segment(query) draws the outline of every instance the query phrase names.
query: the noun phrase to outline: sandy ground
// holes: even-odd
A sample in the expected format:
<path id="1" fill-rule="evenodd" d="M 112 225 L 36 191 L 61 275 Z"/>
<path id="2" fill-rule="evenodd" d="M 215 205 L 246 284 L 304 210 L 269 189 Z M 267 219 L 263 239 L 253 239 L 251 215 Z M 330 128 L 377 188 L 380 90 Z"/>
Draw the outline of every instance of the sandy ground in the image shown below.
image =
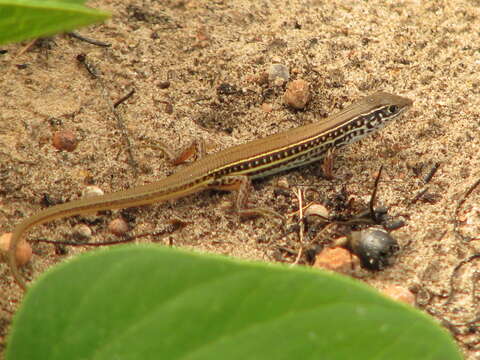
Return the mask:
<path id="1" fill-rule="evenodd" d="M 415 292 L 417 305 L 447 326 L 469 359 L 480 359 L 478 259 L 469 259 L 480 251 L 480 188 L 476 188 L 464 199 L 464 195 L 480 177 L 480 4 L 478 0 L 462 1 L 300 1 L 140 1 L 126 2 L 112 0 L 91 2 L 91 6 L 111 11 L 114 15 L 107 23 L 78 30 L 80 34 L 112 44 L 106 48 L 91 45 L 63 34 L 37 42 L 29 50 L 18 56 L 25 43 L 1 47 L 9 51 L 0 57 L 0 231 L 11 231 L 21 220 L 49 205 L 77 199 L 88 184 L 95 184 L 107 192 L 152 182 L 174 171 L 156 145 L 161 142 L 177 149 L 188 144 L 193 138 L 205 138 L 210 152 L 322 119 L 363 96 L 381 90 L 409 97 L 415 101 L 413 109 L 382 131 L 335 154 L 334 181 L 322 178 L 317 164 L 260 182 L 251 195 L 251 201 L 287 214 L 299 207 L 293 191 L 275 192 L 278 181 L 289 184 L 291 191 L 304 184 L 318 191 L 310 198 L 324 204 L 335 215 L 337 203 L 351 198 L 359 209 L 367 204 L 379 167 L 385 166 L 378 198 L 394 219 L 403 219 L 407 225 L 393 233 L 403 247 L 393 266 L 378 273 L 357 269 L 353 275 L 379 289 L 395 284 Z M 264 218 L 240 221 L 224 209 L 231 196 L 207 191 L 172 203 L 113 212 L 109 215 L 69 218 L 34 228 L 28 239 L 69 240 L 76 224 L 88 224 L 94 232 L 93 241 L 113 240 L 106 229 L 107 222 L 121 215 L 129 219 L 132 235 L 161 231 L 163 235 L 138 240 L 230 255 L 234 257 L 273 262 L 293 262 L 301 246 L 298 232 Z M 312 98 L 304 110 L 298 112 L 282 104 L 285 85 L 262 82 L 265 73 L 274 62 L 288 66 L 291 79 L 304 79 L 311 84 Z M 0 354 L 4 348 L 10 321 L 23 296 L 5 264 L 0 264 Z M 66 247 L 66 254 L 49 244 L 33 242 L 34 258 L 21 272 L 31 280 L 51 266 L 86 249 Z M 74 152 L 60 152 L 51 145 L 52 133 L 69 128 L 76 133 L 80 143 Z M 192 222 L 181 230 L 169 231 L 169 220 L 179 218 Z M 332 240 L 308 235 L 304 240 L 303 249 Z M 134 89 L 134 95 L 116 108 L 123 130 L 110 105 Z M 98 75 L 95 79 L 76 58 L 83 53 L 87 67 Z M 428 183 L 424 180 L 434 166 L 439 168 Z"/>

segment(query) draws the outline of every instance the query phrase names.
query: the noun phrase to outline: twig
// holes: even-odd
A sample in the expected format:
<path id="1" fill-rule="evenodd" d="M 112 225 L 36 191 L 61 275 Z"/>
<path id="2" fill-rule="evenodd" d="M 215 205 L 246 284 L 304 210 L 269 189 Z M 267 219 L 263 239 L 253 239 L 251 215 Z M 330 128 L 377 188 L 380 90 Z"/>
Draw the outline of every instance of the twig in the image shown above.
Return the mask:
<path id="1" fill-rule="evenodd" d="M 383 165 L 381 165 L 376 178 L 375 180 L 374 187 L 370 200 L 369 204 L 370 216 L 371 216 L 373 221 L 376 223 L 378 222 L 377 217 L 375 211 L 376 196 L 377 196 L 378 185 L 380 180 L 383 168 Z"/>
<path id="2" fill-rule="evenodd" d="M 425 187 L 425 188 L 418 192 L 415 197 L 414 197 L 410 203 L 410 205 L 412 205 L 416 203 L 428 190 L 428 187 Z"/>
<path id="3" fill-rule="evenodd" d="M 113 104 L 113 107 L 116 108 L 121 104 L 131 97 L 135 92 L 135 89 L 132 89 L 130 92 L 118 100 Z"/>
<path id="4" fill-rule="evenodd" d="M 26 52 L 35 44 L 38 39 L 39 38 L 36 38 L 32 40 L 16 54 L 13 60 L 14 60 L 18 57 L 22 55 Z"/>
<path id="5" fill-rule="evenodd" d="M 67 34 L 74 38 L 88 43 L 94 45 L 102 47 L 109 47 L 112 45 L 108 43 L 107 43 L 97 40 L 90 38 L 85 37 L 81 35 L 76 32 L 68 32 Z"/>
<path id="6" fill-rule="evenodd" d="M 119 244 L 128 243 L 136 240 L 142 238 L 150 236 L 154 237 L 172 234 L 179 227 L 174 225 L 167 229 L 154 232 L 149 232 L 127 237 L 127 238 L 121 240 L 117 240 L 102 242 L 89 243 L 85 242 L 63 241 L 51 240 L 43 239 L 39 239 L 33 240 L 36 242 L 53 244 L 54 245 L 63 245 L 75 247 L 95 247 L 115 245 Z"/>
<path id="7" fill-rule="evenodd" d="M 480 254 L 475 254 L 461 261 L 457 264 L 452 272 L 452 274 L 450 277 L 450 292 L 447 299 L 446 304 L 448 304 L 452 301 L 454 294 L 454 275 L 455 277 L 457 271 L 464 265 L 478 258 L 480 258 Z"/>
<path id="8" fill-rule="evenodd" d="M 121 132 L 124 140 L 127 146 L 126 150 L 127 152 L 128 161 L 133 170 L 135 175 L 138 175 L 138 171 L 137 164 L 134 158 L 132 150 L 132 146 L 126 127 L 125 127 L 123 118 L 119 112 L 115 108 L 110 98 L 109 93 L 105 84 L 103 80 L 99 78 L 101 85 L 104 98 L 115 118 L 116 119 L 117 127 Z"/>
<path id="9" fill-rule="evenodd" d="M 461 208 L 467 199 L 470 195 L 476 188 L 476 187 L 480 185 L 480 177 L 466 192 L 458 203 L 455 210 L 453 222 L 454 224 L 454 233 L 462 240 L 466 242 L 473 240 L 474 238 L 463 236 L 458 229 L 459 222 L 458 219 L 458 215 Z"/>
<path id="10" fill-rule="evenodd" d="M 427 184 L 429 183 L 439 168 L 440 167 L 440 163 L 438 162 L 436 162 L 433 166 L 429 173 L 424 177 L 424 183 Z"/>
<path id="11" fill-rule="evenodd" d="M 299 232 L 300 248 L 298 252 L 297 256 L 293 264 L 291 265 L 297 265 L 299 262 L 303 253 L 304 231 L 305 226 L 304 226 L 303 205 L 303 192 L 301 188 L 297 188 L 297 193 L 294 192 L 298 200 L 299 206 L 299 222 L 300 220 L 299 226 L 300 224 Z"/>

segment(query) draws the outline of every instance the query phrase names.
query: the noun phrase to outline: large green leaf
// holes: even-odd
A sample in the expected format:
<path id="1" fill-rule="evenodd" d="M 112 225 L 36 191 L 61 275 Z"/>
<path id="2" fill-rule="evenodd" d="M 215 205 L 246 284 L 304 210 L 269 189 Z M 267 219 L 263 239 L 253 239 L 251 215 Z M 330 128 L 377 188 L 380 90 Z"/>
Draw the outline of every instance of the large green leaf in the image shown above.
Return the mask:
<path id="1" fill-rule="evenodd" d="M 129 246 L 89 253 L 55 267 L 33 284 L 14 320 L 7 348 L 7 360 L 58 359 L 190 359 L 416 359 L 462 359 L 449 334 L 426 315 L 405 305 L 393 302 L 357 281 L 336 275 L 308 269 L 236 261 L 217 256 L 194 254 L 152 246 Z"/>
<path id="2" fill-rule="evenodd" d="M 0 44 L 20 41 L 31 38 L 50 35 L 60 32 L 71 30 L 78 27 L 102 21 L 108 18 L 109 14 L 83 6 L 84 0 L 49 1 L 39 0 L 0 0 Z"/>

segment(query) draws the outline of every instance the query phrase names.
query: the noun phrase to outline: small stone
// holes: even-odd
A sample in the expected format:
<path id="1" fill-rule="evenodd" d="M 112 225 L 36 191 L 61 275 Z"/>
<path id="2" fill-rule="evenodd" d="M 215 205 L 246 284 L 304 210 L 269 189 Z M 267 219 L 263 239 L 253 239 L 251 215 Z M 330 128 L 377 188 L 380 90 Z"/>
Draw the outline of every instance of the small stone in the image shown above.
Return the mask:
<path id="1" fill-rule="evenodd" d="M 89 226 L 88 226 L 84 224 L 79 224 L 75 226 L 73 230 L 73 234 L 76 239 L 81 242 L 88 242 L 89 240 L 92 236 L 92 231 Z"/>
<path id="2" fill-rule="evenodd" d="M 165 113 L 170 114 L 172 114 L 174 110 L 172 104 L 168 102 L 165 102 Z"/>
<path id="3" fill-rule="evenodd" d="M 62 130 L 54 133 L 52 140 L 53 146 L 57 149 L 61 151 L 68 151 L 70 152 L 75 150 L 78 144 L 78 141 L 76 137 L 75 133 L 69 130 Z"/>
<path id="4" fill-rule="evenodd" d="M 271 104 L 267 103 L 263 103 L 261 106 L 262 110 L 267 113 L 268 113 L 272 112 L 273 108 L 273 106 Z"/>
<path id="5" fill-rule="evenodd" d="M 170 87 L 170 82 L 168 81 L 162 81 L 158 83 L 158 87 L 161 89 L 166 89 Z"/>
<path id="6" fill-rule="evenodd" d="M 306 105 L 310 99 L 310 95 L 309 84 L 306 80 L 298 79 L 289 83 L 287 89 L 284 94 L 284 103 L 296 109 L 303 109 Z"/>
<path id="7" fill-rule="evenodd" d="M 28 263 L 32 256 L 32 249 L 29 243 L 25 240 L 21 240 L 17 245 L 16 252 L 16 261 L 18 266 L 22 266 Z M 6 261 L 12 237 L 12 233 L 5 233 L 0 236 L 0 253 L 4 261 Z"/>
<path id="8" fill-rule="evenodd" d="M 193 47 L 196 48 L 204 48 L 208 46 L 210 42 L 210 37 L 208 33 L 206 28 L 203 26 L 198 29 L 197 28 L 196 37 L 195 35 L 196 39 L 195 43 L 193 43 Z"/>
<path id="9" fill-rule="evenodd" d="M 316 257 L 313 267 L 315 267 L 333 271 L 341 273 L 348 273 L 359 263 L 359 259 L 355 255 L 351 254 L 348 250 L 338 247 L 334 248 L 326 248 L 319 253 Z"/>
<path id="10" fill-rule="evenodd" d="M 96 186 L 92 185 L 85 187 L 82 194 L 84 198 L 99 196 L 105 195 L 104 194 L 103 190 Z"/>
<path id="11" fill-rule="evenodd" d="M 280 79 L 281 85 L 289 80 L 289 76 L 290 76 L 288 67 L 282 64 L 271 64 L 268 70 L 268 78 L 270 82 L 274 82 L 278 79 Z"/>
<path id="12" fill-rule="evenodd" d="M 322 205 L 318 203 L 312 203 L 304 212 L 304 216 L 307 217 L 311 216 L 312 217 L 319 218 L 323 220 L 328 220 L 329 216 L 329 211 Z"/>
<path id="13" fill-rule="evenodd" d="M 129 231 L 129 227 L 127 223 L 124 219 L 120 218 L 118 218 L 111 221 L 108 226 L 109 231 L 113 234 L 117 236 L 121 236 L 128 232 Z"/>
<path id="14" fill-rule="evenodd" d="M 415 295 L 409 290 L 408 289 L 401 286 L 395 285 L 389 285 L 391 286 L 386 287 L 382 292 L 389 297 L 397 301 L 398 301 L 414 306 L 415 302 Z"/>

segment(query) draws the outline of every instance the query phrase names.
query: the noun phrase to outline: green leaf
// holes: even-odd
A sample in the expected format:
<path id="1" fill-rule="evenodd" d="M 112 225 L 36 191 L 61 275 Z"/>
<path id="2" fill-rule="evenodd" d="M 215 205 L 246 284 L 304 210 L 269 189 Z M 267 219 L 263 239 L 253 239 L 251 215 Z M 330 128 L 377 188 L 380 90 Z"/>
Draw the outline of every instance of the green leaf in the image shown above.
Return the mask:
<path id="1" fill-rule="evenodd" d="M 214 359 L 433 359 L 462 359 L 448 333 L 426 315 L 414 309 L 387 299 L 365 285 L 349 278 L 304 268 L 288 268 L 284 266 L 240 262 L 217 256 L 186 253 L 182 251 L 151 246 L 129 246 L 89 253 L 55 267 L 33 284 L 14 319 L 6 354 L 6 360 L 59 359 L 181 359 L 185 360 Z"/>
<path id="2" fill-rule="evenodd" d="M 0 0 L 0 44 L 16 42 L 31 38 L 51 35 L 60 32 L 68 31 L 86 25 L 103 21 L 109 17 L 108 13 L 89 8 L 82 5 L 85 1 L 79 0 L 56 1 L 32 0 Z"/>

